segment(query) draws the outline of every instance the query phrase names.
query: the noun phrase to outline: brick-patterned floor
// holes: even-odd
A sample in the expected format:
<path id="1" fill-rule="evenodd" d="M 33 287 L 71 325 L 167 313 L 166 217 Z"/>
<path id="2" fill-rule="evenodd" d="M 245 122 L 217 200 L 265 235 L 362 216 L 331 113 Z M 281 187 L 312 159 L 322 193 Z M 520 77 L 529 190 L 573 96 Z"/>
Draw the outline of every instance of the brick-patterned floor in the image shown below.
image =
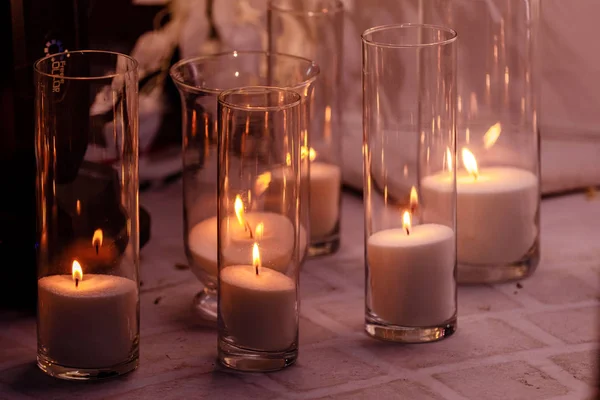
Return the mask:
<path id="1" fill-rule="evenodd" d="M 347 194 L 344 198 L 342 248 L 336 256 L 311 260 L 305 264 L 301 279 L 302 308 L 300 357 L 297 365 L 280 372 L 268 374 L 241 374 L 225 371 L 216 364 L 216 334 L 213 327 L 197 319 L 191 312 L 190 303 L 200 284 L 189 270 L 176 269 L 175 264 L 185 262 L 182 245 L 180 186 L 176 184 L 141 195 L 142 203 L 152 212 L 154 237 L 142 253 L 141 278 L 143 282 L 141 301 L 141 366 L 137 371 L 118 379 L 93 384 L 64 382 L 47 377 L 35 367 L 35 319 L 0 313 L 0 399 L 202 399 L 465 399 L 524 399 L 594 399 L 597 384 L 600 302 L 600 199 L 588 199 L 583 194 L 544 200 L 542 207 L 542 261 L 537 273 L 518 287 L 514 284 L 459 287 L 459 330 L 453 337 L 441 342 L 422 345 L 397 345 L 375 341 L 363 334 L 363 287 L 362 204 L 360 198 Z"/>

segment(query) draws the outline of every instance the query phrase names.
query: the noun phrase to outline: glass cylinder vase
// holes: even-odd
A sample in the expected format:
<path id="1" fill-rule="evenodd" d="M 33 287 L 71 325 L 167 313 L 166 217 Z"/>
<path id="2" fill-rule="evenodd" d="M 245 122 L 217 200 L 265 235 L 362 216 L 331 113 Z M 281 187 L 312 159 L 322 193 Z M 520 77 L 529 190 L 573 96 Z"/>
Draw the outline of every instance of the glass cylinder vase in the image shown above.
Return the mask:
<path id="1" fill-rule="evenodd" d="M 343 51 L 343 19 L 344 9 L 341 0 L 311 0 L 298 2 L 291 0 L 270 0 L 267 5 L 269 51 L 296 55 L 315 61 L 320 67 L 320 76 L 316 83 L 310 109 L 308 128 L 310 147 L 308 154 L 310 162 L 310 240 L 309 255 L 313 256 L 330 254 L 336 252 L 340 245 L 340 224 L 342 175 L 341 168 L 342 162 L 341 101 L 344 93 L 341 86 Z"/>
<path id="2" fill-rule="evenodd" d="M 294 56 L 256 51 L 235 51 L 182 60 L 171 68 L 171 76 L 181 95 L 183 119 L 183 187 L 184 209 L 184 242 L 186 254 L 192 270 L 205 287 L 194 299 L 194 307 L 202 317 L 208 320 L 217 321 L 217 239 L 216 226 L 211 223 L 217 216 L 217 97 L 223 90 L 252 85 L 261 85 L 281 87 L 296 91 L 302 98 L 302 119 L 301 140 L 304 147 L 308 146 L 307 127 L 308 113 L 313 97 L 313 85 L 319 73 L 319 67 L 312 61 Z M 302 241 L 308 242 L 309 217 L 308 212 L 308 180 L 301 181 L 301 219 L 306 237 Z M 269 192 L 270 177 L 264 177 L 260 187 L 263 192 Z M 303 175 L 308 176 L 308 157 L 302 160 Z M 212 229 L 209 240 L 204 238 L 207 229 Z M 306 254 L 300 254 L 303 261 Z"/>
<path id="3" fill-rule="evenodd" d="M 123 374 L 136 368 L 138 364 L 139 322 L 138 129 L 138 85 L 137 62 L 126 55 L 100 51 L 77 51 L 54 54 L 35 62 L 36 100 L 37 209 L 40 233 L 38 267 L 38 366 L 49 375 L 72 380 L 92 380 Z"/>
<path id="4" fill-rule="evenodd" d="M 363 105 L 366 298 L 365 330 L 373 337 L 396 342 L 425 342 L 443 339 L 456 330 L 456 246 L 455 167 L 456 48 L 457 36 L 453 30 L 436 26 L 403 24 L 371 28 L 363 33 Z"/>
<path id="5" fill-rule="evenodd" d="M 247 87 L 225 91 L 219 95 L 218 120 L 219 124 L 218 211 L 218 252 L 219 282 L 218 345 L 220 362 L 230 368 L 249 371 L 265 371 L 281 369 L 295 362 L 298 352 L 298 281 L 300 256 L 305 251 L 300 240 L 305 234 L 300 223 L 300 189 L 302 146 L 300 130 L 301 96 L 294 91 L 271 87 Z M 272 184 L 268 193 L 261 194 L 262 182 L 269 176 Z"/>
<path id="6" fill-rule="evenodd" d="M 490 283 L 521 279 L 531 275 L 538 265 L 540 256 L 540 162 L 537 100 L 536 45 L 540 0 L 433 0 L 421 3 L 423 20 L 428 23 L 436 23 L 451 27 L 462 34 L 458 50 L 459 77 L 458 81 L 457 124 L 458 168 L 457 176 L 458 262 L 458 279 L 460 283 Z M 469 159 L 476 163 L 469 168 Z"/>

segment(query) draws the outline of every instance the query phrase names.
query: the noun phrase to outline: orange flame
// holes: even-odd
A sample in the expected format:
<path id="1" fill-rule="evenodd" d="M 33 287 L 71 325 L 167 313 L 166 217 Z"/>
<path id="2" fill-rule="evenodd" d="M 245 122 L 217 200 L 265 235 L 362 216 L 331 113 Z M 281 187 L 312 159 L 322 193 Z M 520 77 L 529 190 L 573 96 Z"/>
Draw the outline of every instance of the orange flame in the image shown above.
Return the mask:
<path id="1" fill-rule="evenodd" d="M 80 264 L 77 260 L 74 260 L 72 266 L 72 277 L 75 282 L 77 288 L 79 281 L 83 281 L 83 273 L 82 268 Z"/>
<path id="2" fill-rule="evenodd" d="M 476 180 L 478 176 L 478 171 L 477 162 L 475 157 L 471 151 L 470 151 L 466 148 L 462 148 L 462 157 L 464 166 L 468 173 L 472 175 Z"/>
<path id="3" fill-rule="evenodd" d="M 405 211 L 403 215 L 403 228 L 406 232 L 408 236 L 410 234 L 411 222 L 411 215 L 409 211 Z"/>
<path id="4" fill-rule="evenodd" d="M 257 275 L 259 274 L 259 270 L 261 267 L 261 262 L 259 250 L 258 245 L 257 243 L 254 243 L 253 247 L 253 251 L 252 258 L 253 256 L 253 261 L 252 263 L 255 269 Z"/>

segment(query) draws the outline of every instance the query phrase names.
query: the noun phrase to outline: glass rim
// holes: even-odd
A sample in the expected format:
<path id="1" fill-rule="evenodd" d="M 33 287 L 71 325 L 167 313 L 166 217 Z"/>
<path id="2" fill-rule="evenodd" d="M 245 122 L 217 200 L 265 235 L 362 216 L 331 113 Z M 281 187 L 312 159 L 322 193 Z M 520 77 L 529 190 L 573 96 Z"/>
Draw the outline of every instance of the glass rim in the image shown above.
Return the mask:
<path id="1" fill-rule="evenodd" d="M 241 55 L 260 55 L 268 57 L 281 57 L 309 63 L 316 70 L 316 74 L 307 79 L 302 81 L 296 85 L 286 86 L 284 88 L 295 89 L 302 88 L 308 84 L 314 82 L 320 73 L 320 68 L 317 63 L 306 58 L 284 53 L 255 50 L 245 50 L 243 51 L 232 51 L 222 52 L 183 59 L 175 63 L 169 70 L 169 74 L 176 84 L 190 91 L 200 93 L 206 93 L 219 94 L 223 91 L 233 89 L 218 89 L 195 85 L 191 85 L 185 82 L 176 75 L 175 71 L 182 66 L 197 63 L 203 61 L 212 60 L 222 58 Z"/>
<path id="2" fill-rule="evenodd" d="M 282 111 L 296 107 L 299 107 L 302 101 L 302 96 L 293 90 L 285 88 L 270 86 L 244 86 L 246 87 L 241 87 L 224 90 L 218 96 L 218 103 L 232 110 L 252 112 L 278 111 Z M 231 94 L 268 94 L 270 93 L 283 93 L 287 95 L 291 95 L 293 99 L 281 105 L 269 106 L 263 106 L 243 105 L 230 102 L 224 99 Z"/>
<path id="3" fill-rule="evenodd" d="M 442 46 L 456 42 L 458 35 L 454 29 L 439 25 L 411 23 L 402 23 L 400 24 L 391 24 L 378 26 L 367 29 L 361 34 L 361 38 L 364 44 L 375 47 L 390 48 L 418 48 L 427 47 Z M 442 31 L 451 34 L 449 38 L 441 40 L 433 41 L 426 43 L 416 44 L 418 43 L 410 44 L 397 44 L 393 43 L 376 41 L 366 37 L 374 33 L 399 29 L 405 29 L 407 28 L 426 28 L 430 30 Z"/>
<path id="4" fill-rule="evenodd" d="M 275 11 L 299 16 L 314 17 L 321 17 L 338 14 L 344 10 L 344 6 L 342 0 L 331 0 L 332 8 L 322 8 L 319 10 L 315 10 L 311 9 L 307 10 L 299 10 L 292 7 L 287 7 L 283 5 L 278 5 L 279 0 L 269 0 L 267 6 L 268 10 L 275 10 Z"/>
<path id="5" fill-rule="evenodd" d="M 87 80 L 91 81 L 95 80 L 110 79 L 137 71 L 139 65 L 136 59 L 128 55 L 119 52 L 100 50 L 82 50 L 68 51 L 69 50 L 63 52 L 50 54 L 44 57 L 39 59 L 34 62 L 34 69 L 35 73 L 46 77 L 63 79 L 68 80 Z M 86 76 L 68 76 L 44 72 L 38 67 L 43 63 L 50 61 L 54 58 L 63 56 L 67 58 L 75 54 L 79 55 L 96 54 L 116 56 L 118 58 L 123 58 L 127 60 L 131 63 L 131 68 L 128 67 L 126 71 L 118 73 L 117 72 Z"/>

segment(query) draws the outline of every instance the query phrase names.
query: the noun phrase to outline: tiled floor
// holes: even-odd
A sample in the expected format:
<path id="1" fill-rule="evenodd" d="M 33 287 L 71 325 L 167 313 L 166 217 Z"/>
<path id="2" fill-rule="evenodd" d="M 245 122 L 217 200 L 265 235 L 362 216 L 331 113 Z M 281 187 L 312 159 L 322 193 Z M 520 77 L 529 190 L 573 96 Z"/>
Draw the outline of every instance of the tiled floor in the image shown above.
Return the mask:
<path id="1" fill-rule="evenodd" d="M 142 195 L 141 201 L 152 213 L 153 231 L 152 240 L 142 253 L 141 278 L 143 282 L 141 301 L 141 364 L 138 370 L 124 377 L 94 384 L 64 382 L 47 377 L 35 367 L 35 319 L 0 314 L 0 399 L 197 399 L 451 399 L 524 399 L 592 399 L 597 384 L 600 302 L 600 199 L 587 199 L 583 194 L 545 200 L 542 207 L 542 262 L 534 276 L 522 282 L 520 288 L 513 284 L 459 287 L 459 330 L 453 337 L 440 342 L 422 345 L 397 345 L 371 340 L 362 331 L 364 306 L 363 293 L 362 202 L 348 193 L 344 198 L 342 248 L 336 256 L 312 260 L 305 264 L 301 278 L 302 311 L 299 362 L 286 370 L 269 374 L 242 374 L 225 371 L 216 364 L 216 334 L 214 328 L 195 317 L 191 310 L 191 300 L 201 286 L 192 273 L 174 266 L 185 261 L 182 245 L 180 186 L 175 184 Z"/>

